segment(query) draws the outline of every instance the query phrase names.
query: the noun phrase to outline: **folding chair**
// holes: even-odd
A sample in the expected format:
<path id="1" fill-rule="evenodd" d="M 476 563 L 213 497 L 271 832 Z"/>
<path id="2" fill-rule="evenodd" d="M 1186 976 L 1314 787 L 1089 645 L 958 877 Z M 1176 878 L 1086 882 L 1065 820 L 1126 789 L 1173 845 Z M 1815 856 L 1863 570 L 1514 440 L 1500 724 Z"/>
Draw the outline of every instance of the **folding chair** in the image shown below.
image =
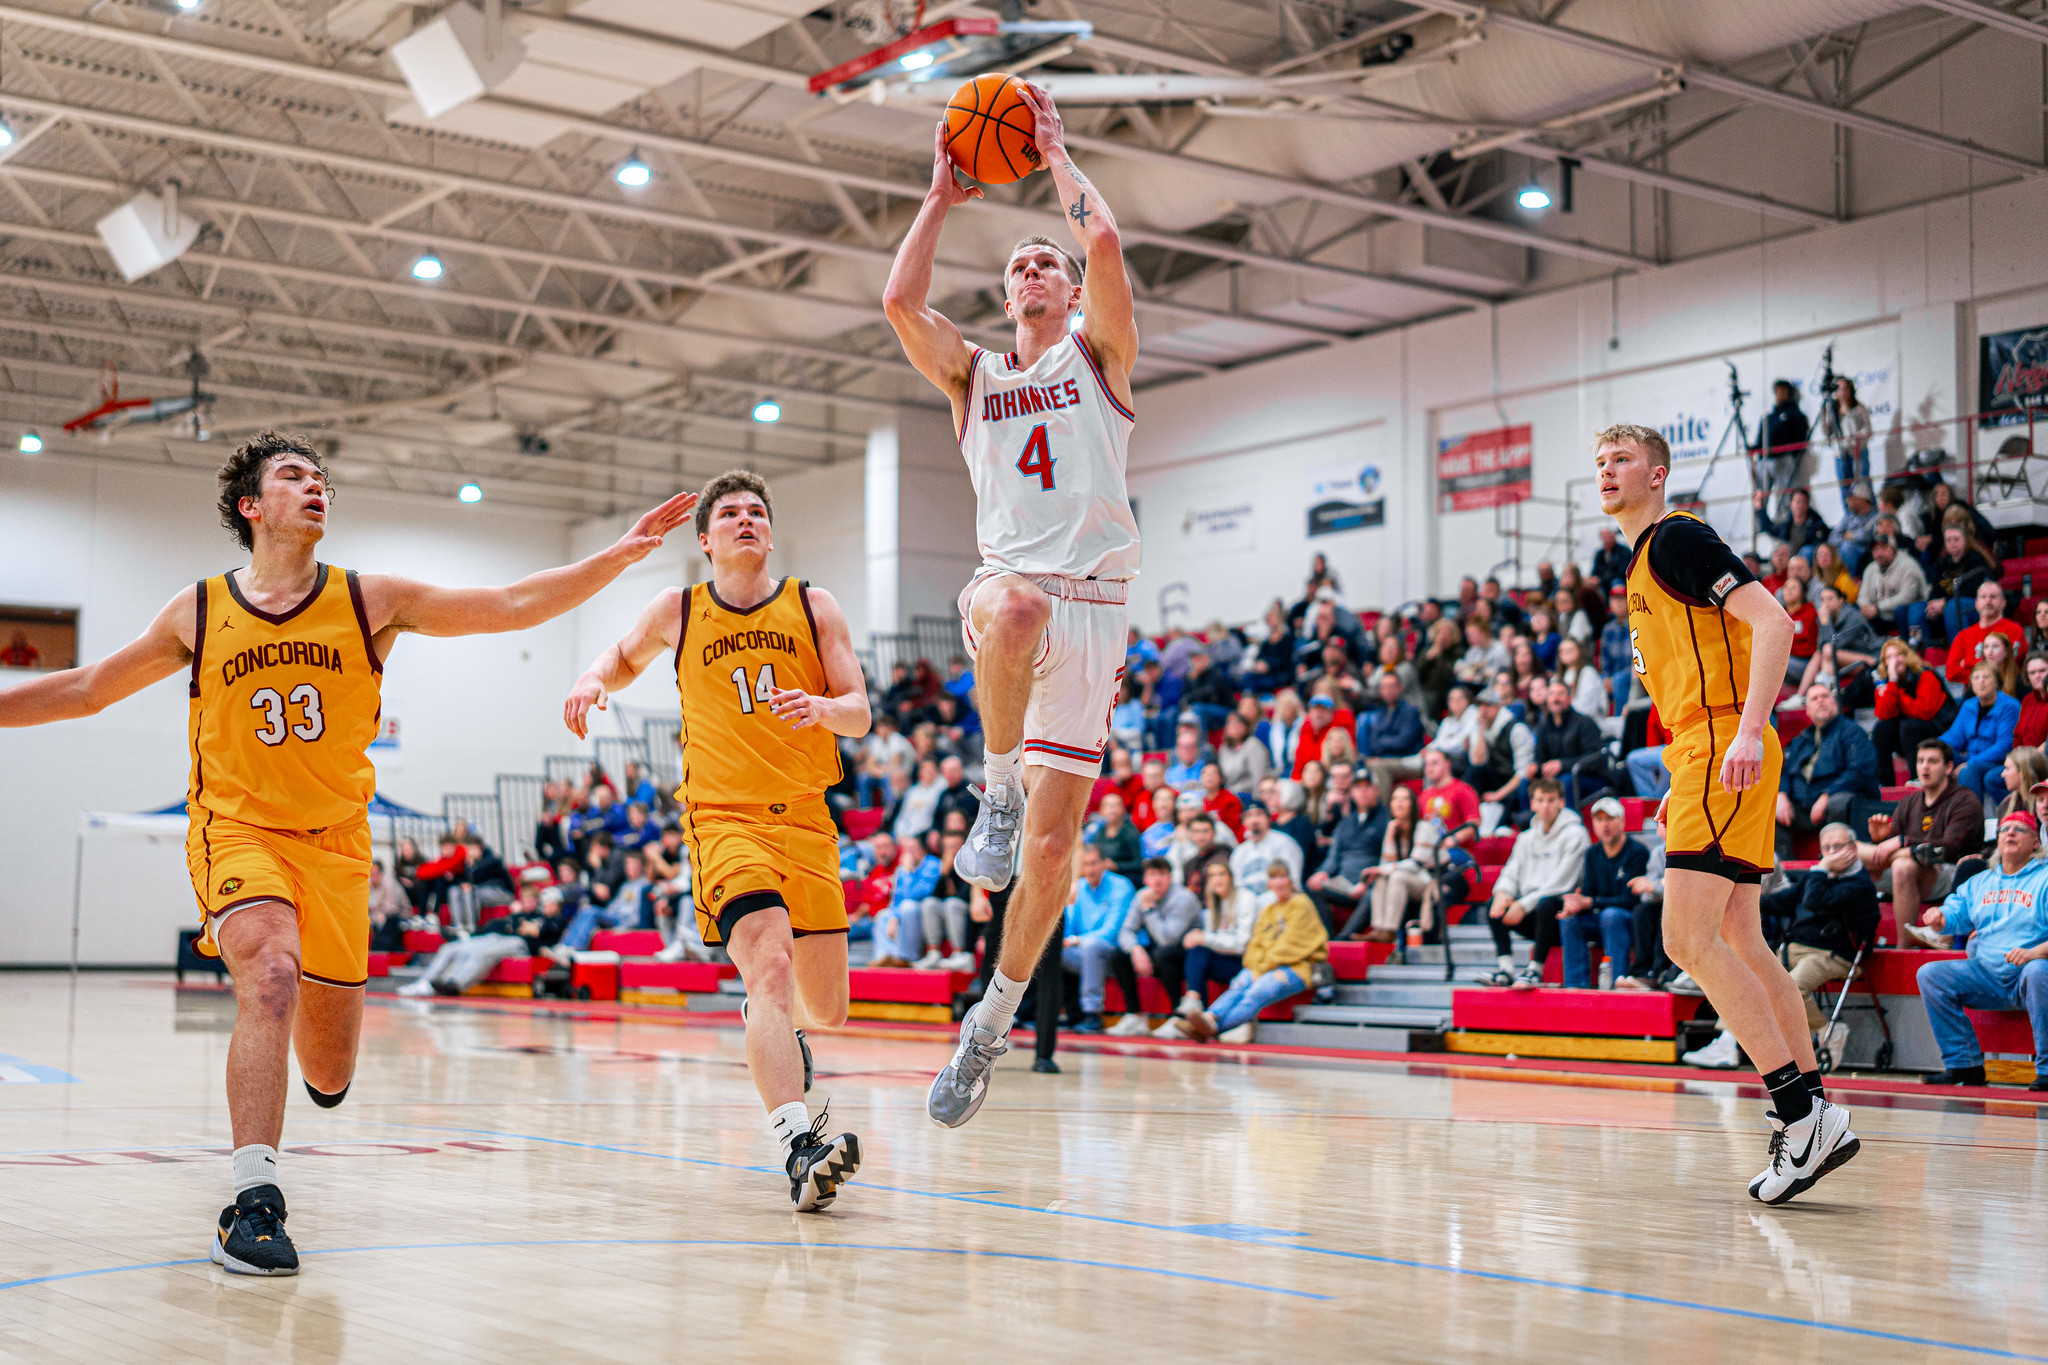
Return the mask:
<path id="1" fill-rule="evenodd" d="M 1859 978 L 1863 981 L 1883 1036 L 1874 1058 L 1874 1067 L 1879 1070 L 1890 1070 L 1895 1056 L 1895 1048 L 1886 1013 L 1874 983 L 1863 970 L 1863 964 L 1874 946 L 1869 941 L 1857 944 L 1849 977 L 1843 980 L 1828 1020 L 1828 1028 L 1832 1029 L 1848 1006 L 1852 986 Z M 1831 1050 L 1823 1046 L 1816 1050 L 1816 1067 L 1823 1075 L 1838 1068 L 1841 1059 L 1833 1056 Z"/>

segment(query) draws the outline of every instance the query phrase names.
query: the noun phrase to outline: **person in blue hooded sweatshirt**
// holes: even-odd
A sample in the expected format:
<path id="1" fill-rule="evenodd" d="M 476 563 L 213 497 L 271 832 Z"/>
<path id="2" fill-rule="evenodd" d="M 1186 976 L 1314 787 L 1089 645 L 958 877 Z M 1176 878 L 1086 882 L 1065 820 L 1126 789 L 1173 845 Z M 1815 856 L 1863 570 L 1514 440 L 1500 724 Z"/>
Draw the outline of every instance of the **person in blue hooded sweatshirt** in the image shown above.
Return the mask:
<path id="1" fill-rule="evenodd" d="M 1984 1085 L 1986 1080 L 1980 1043 L 1966 1010 L 2025 1010 L 2034 1038 L 2036 1076 L 2029 1089 L 2048 1093 L 2048 859 L 2040 858 L 2040 831 L 2033 814 L 2015 810 L 2000 821 L 1997 857 L 1992 866 L 1957 889 L 1923 921 L 1967 944 L 1967 957 L 1926 963 L 1918 971 L 1919 990 L 1946 1069 L 1923 1078 L 1929 1084 Z"/>

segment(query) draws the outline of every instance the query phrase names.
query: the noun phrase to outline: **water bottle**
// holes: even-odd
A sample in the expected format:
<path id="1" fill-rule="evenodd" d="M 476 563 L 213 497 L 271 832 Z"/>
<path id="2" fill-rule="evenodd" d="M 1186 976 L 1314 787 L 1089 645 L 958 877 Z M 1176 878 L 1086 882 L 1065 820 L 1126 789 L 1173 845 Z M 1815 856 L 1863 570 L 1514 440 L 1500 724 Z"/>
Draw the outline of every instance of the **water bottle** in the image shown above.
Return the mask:
<path id="1" fill-rule="evenodd" d="M 1603 958 L 1600 963 L 1598 973 L 1598 988 L 1604 992 L 1613 989 L 1613 964 L 1611 958 Z"/>

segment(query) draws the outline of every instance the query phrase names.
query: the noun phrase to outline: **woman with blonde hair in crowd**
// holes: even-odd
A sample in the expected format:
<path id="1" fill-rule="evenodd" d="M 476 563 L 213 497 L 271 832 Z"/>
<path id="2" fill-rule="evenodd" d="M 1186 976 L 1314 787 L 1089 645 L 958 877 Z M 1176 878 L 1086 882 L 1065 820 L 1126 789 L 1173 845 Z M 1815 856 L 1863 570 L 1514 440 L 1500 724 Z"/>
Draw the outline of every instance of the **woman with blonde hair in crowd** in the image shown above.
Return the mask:
<path id="1" fill-rule="evenodd" d="M 1996 808 L 1995 815 L 2001 819 L 2015 810 L 2032 811 L 2032 788 L 2038 783 L 2048 780 L 2048 754 L 2036 746 L 2017 746 L 2006 754 L 2003 769 L 2004 784 L 2007 795 Z"/>
<path id="2" fill-rule="evenodd" d="M 1359 756 L 1355 740 L 1348 729 L 1337 727 L 1329 731 L 1322 740 L 1321 761 L 1326 773 L 1330 767 L 1342 762 L 1357 768 Z"/>
<path id="3" fill-rule="evenodd" d="M 1324 810 L 1328 795 L 1326 770 L 1319 760 L 1310 760 L 1304 767 L 1297 781 L 1305 798 L 1303 813 L 1312 826 L 1320 827 L 1323 822 Z"/>
<path id="4" fill-rule="evenodd" d="M 1572 690 L 1572 708 L 1596 721 L 1606 720 L 1611 713 L 1605 680 L 1594 666 L 1586 660 L 1580 642 L 1567 636 L 1560 643 L 1555 678 Z"/>
<path id="5" fill-rule="evenodd" d="M 1821 586 L 1835 586 L 1847 602 L 1852 605 L 1856 602 L 1860 584 L 1848 571 L 1832 545 L 1822 542 L 1815 550 L 1812 564 L 1813 572 L 1813 595 L 1817 597 Z"/>
<path id="6" fill-rule="evenodd" d="M 1994 632 L 1984 637 L 1979 649 L 1979 660 L 1993 665 L 1999 676 L 2001 690 L 2016 698 L 2023 697 L 2026 691 L 2025 682 L 2019 661 L 2015 658 L 2011 641 L 2002 634 Z"/>
<path id="7" fill-rule="evenodd" d="M 1340 938 L 1351 938 L 1360 919 L 1369 911 L 1371 928 L 1363 937 L 1370 942 L 1395 943 L 1411 898 L 1421 901 L 1420 924 L 1425 933 L 1433 926 L 1432 890 L 1436 848 L 1441 832 L 1439 821 L 1419 818 L 1418 798 L 1410 787 L 1394 786 L 1389 802 L 1389 824 L 1383 843 L 1381 864 L 1366 868 L 1362 875 L 1370 885 L 1369 900 L 1355 911 L 1339 933 Z"/>
<path id="8" fill-rule="evenodd" d="M 1902 759 L 1909 777 L 1914 771 L 1915 755 L 1921 741 L 1940 737 L 1954 713 L 1954 705 L 1937 669 L 1928 666 L 1906 640 L 1892 637 L 1883 643 L 1875 676 L 1876 721 L 1871 738 L 1877 754 L 1880 785 L 1891 785 L 1897 780 L 1893 757 Z"/>
<path id="9" fill-rule="evenodd" d="M 1242 956 L 1259 914 L 1259 898 L 1250 889 L 1238 886 L 1227 862 L 1218 860 L 1205 868 L 1201 897 L 1203 909 L 1199 926 L 1190 930 L 1183 939 L 1185 992 L 1175 1011 L 1177 1017 L 1196 1013 L 1206 1006 L 1208 981 L 1226 987 L 1242 968 Z M 1153 1031 L 1155 1036 L 1177 1038 L 1183 1036 L 1172 1018 Z"/>

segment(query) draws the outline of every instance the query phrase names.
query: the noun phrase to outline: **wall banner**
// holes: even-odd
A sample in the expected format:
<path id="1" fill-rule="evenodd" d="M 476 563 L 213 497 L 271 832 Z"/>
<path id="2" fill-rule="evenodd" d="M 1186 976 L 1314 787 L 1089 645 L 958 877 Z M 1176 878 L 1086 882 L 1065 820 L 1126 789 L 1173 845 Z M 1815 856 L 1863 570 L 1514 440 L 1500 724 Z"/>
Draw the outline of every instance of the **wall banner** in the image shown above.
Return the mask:
<path id="1" fill-rule="evenodd" d="M 2048 409 L 2048 326 L 1987 335 L 1980 338 L 1978 411 L 1980 428 L 1992 428 L 2027 423 L 2030 409 Z"/>
<path id="2" fill-rule="evenodd" d="M 1466 511 L 1516 503 L 1530 498 L 1533 454 L 1532 426 L 1524 424 L 1439 439 L 1437 472 L 1439 513 Z"/>
<path id="3" fill-rule="evenodd" d="M 1382 527 L 1385 521 L 1385 504 L 1382 474 L 1377 464 L 1348 464 L 1321 467 L 1310 475 L 1306 534 L 1311 537 L 1355 530 Z"/>

